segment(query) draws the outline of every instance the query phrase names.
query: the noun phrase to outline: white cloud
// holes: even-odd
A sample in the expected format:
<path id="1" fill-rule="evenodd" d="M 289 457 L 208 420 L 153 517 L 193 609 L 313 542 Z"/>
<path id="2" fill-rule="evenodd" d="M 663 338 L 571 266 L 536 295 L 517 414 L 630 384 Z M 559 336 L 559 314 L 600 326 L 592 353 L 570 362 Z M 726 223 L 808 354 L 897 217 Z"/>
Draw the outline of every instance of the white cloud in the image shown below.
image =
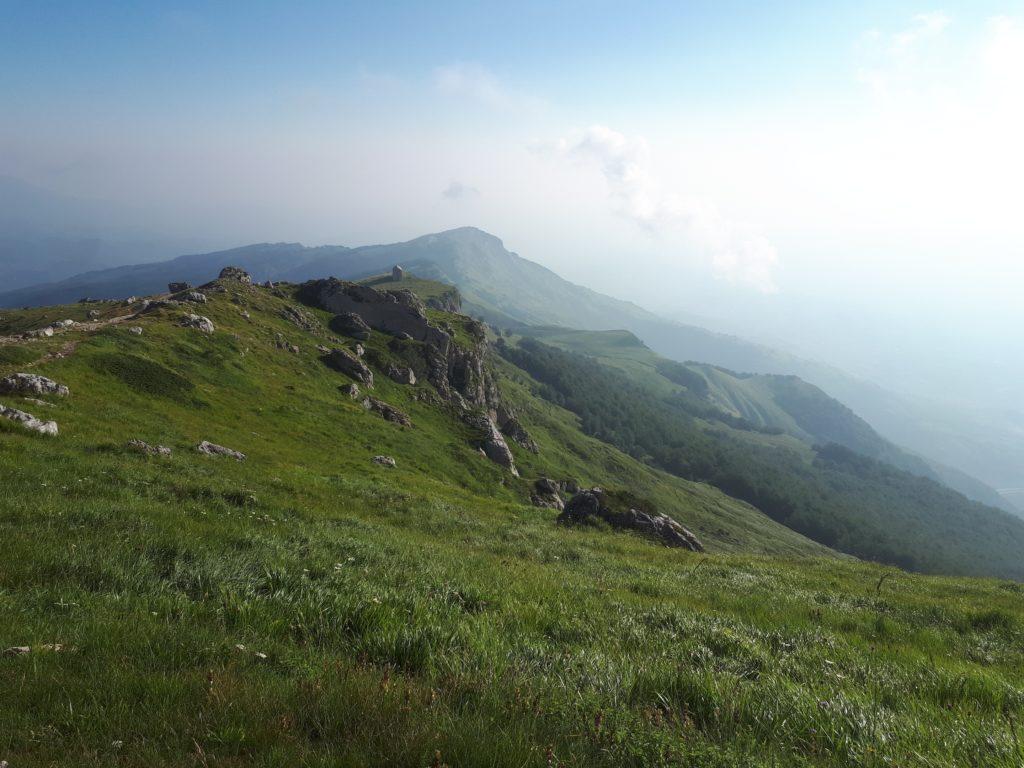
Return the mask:
<path id="1" fill-rule="evenodd" d="M 923 42 L 941 35 L 951 23 L 950 17 L 941 10 L 914 15 L 911 26 L 892 35 L 889 41 L 889 52 L 895 56 L 906 56 L 913 52 L 914 48 Z"/>
<path id="2" fill-rule="evenodd" d="M 480 197 L 480 191 L 475 187 L 464 184 L 458 181 L 452 181 L 441 193 L 443 197 L 449 200 L 456 201 L 474 199 Z"/>
<path id="3" fill-rule="evenodd" d="M 504 109 L 511 106 L 514 99 L 501 85 L 495 75 L 481 65 L 470 63 L 456 63 L 438 67 L 434 71 L 434 85 L 442 93 L 447 95 L 468 97 L 492 108 Z"/>
<path id="4" fill-rule="evenodd" d="M 778 261 L 777 251 L 765 237 L 750 233 L 724 217 L 710 201 L 665 192 L 653 176 L 649 147 L 642 138 L 627 136 L 606 126 L 597 125 L 560 140 L 553 147 L 558 154 L 597 167 L 603 175 L 617 212 L 652 233 L 680 229 L 689 242 L 709 261 L 714 272 L 719 278 L 746 285 L 764 292 L 773 292 L 777 289 L 772 274 Z"/>

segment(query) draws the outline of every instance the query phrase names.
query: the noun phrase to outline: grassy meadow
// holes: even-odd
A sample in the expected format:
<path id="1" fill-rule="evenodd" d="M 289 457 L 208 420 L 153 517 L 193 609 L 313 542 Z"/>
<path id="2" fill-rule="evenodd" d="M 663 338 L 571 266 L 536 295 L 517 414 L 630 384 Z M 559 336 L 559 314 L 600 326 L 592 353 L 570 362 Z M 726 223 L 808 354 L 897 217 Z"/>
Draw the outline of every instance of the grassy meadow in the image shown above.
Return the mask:
<path id="1" fill-rule="evenodd" d="M 60 422 L 61 435 L 47 439 L 0 420 L 0 759 L 13 768 L 52 766 L 492 766 L 987 766 L 1017 768 L 1024 763 L 1024 589 L 1015 582 L 912 575 L 838 556 L 715 490 L 658 472 L 579 432 L 574 415 L 531 396 L 528 376 L 505 361 L 494 360 L 503 391 L 541 447 L 537 456 L 514 447 L 520 480 L 480 457 L 464 424 L 443 408 L 379 374 L 373 394 L 411 415 L 408 430 L 378 418 L 338 391 L 348 380 L 319 362 L 315 338 L 279 316 L 288 300 L 256 288 L 217 295 L 200 311 L 218 326 L 212 337 L 178 326 L 173 310 L 42 340 L 0 342 L 0 374 L 33 370 L 70 386 L 72 395 L 44 406 L 1 395 L 0 402 Z M 709 553 L 682 552 L 599 527 L 568 529 L 555 524 L 555 511 L 529 506 L 529 485 L 540 475 L 631 489 L 700 535 Z M 0 336 L 66 317 L 82 319 L 91 305 L 3 314 Z M 203 438 L 246 452 L 246 462 L 199 455 L 193 448 Z M 145 457 L 124 448 L 132 437 L 172 447 L 171 458 Z M 381 358 L 393 352 L 376 332 L 367 345 Z M 103 319 L 126 313 L 119 305 L 100 304 Z M 396 457 L 393 470 L 371 462 L 377 453 Z M 275 343 L 279 333 L 302 350 L 295 355 Z"/>

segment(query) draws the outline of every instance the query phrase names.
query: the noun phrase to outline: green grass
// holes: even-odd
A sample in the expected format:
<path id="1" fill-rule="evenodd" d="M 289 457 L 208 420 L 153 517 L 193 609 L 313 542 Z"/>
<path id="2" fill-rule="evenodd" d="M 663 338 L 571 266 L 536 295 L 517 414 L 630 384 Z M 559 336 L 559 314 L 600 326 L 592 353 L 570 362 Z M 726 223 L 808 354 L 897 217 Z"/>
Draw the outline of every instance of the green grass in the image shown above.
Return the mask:
<path id="1" fill-rule="evenodd" d="M 33 645 L 29 655 L 0 655 L 0 758 L 15 768 L 42 766 L 652 766 L 1019 766 L 1024 758 L 1024 591 L 1015 582 L 914 576 L 838 557 L 713 490 L 661 474 L 579 433 L 573 415 L 531 396 L 528 376 L 497 360 L 503 391 L 542 448 L 537 457 L 514 446 L 521 481 L 477 455 L 458 419 L 379 374 L 374 395 L 409 413 L 415 426 L 406 430 L 369 414 L 337 390 L 347 379 L 320 364 L 314 338 L 277 317 L 283 301 L 258 290 L 215 296 L 205 310 L 219 329 L 211 338 L 175 325 L 176 312 L 140 318 L 141 338 L 118 326 L 44 342 L 78 341 L 73 354 L 29 367 L 72 387 L 44 414 L 59 421 L 62 435 L 47 440 L 11 426 L 0 431 L 0 647 Z M 526 505 L 529 485 L 539 474 L 613 486 L 652 501 L 703 537 L 708 556 L 670 550 L 633 535 L 556 525 L 554 512 Z M 202 438 L 247 452 L 245 463 L 201 456 L 191 449 Z M 124 442 L 135 437 L 174 448 L 170 460 L 126 452 Z M 279 331 L 302 350 L 297 356 L 274 346 Z M 395 456 L 399 466 L 389 470 L 370 462 L 379 452 Z M 127 362 L 124 376 L 101 363 L 112 355 Z M 373 333 L 369 348 L 388 355 L 387 339 Z M 23 364 L 3 362 L 0 375 Z"/>

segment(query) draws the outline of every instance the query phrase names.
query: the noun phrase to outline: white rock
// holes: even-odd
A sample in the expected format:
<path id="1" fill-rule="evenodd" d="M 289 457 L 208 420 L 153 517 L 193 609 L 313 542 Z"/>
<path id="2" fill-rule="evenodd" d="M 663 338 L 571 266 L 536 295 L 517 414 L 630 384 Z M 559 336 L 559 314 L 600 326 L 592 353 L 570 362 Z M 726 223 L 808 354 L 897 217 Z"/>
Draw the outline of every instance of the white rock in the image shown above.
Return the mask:
<path id="1" fill-rule="evenodd" d="M 0 379 L 0 393 L 13 394 L 30 394 L 34 395 L 51 394 L 62 396 L 68 396 L 69 388 L 50 379 L 36 374 L 24 373 L 14 373 Z"/>
<path id="2" fill-rule="evenodd" d="M 26 428 L 43 434 L 52 435 L 58 435 L 58 424 L 54 421 L 43 421 L 28 413 L 15 409 L 0 405 L 0 416 L 22 424 Z"/>
<path id="3" fill-rule="evenodd" d="M 182 321 L 182 325 L 186 327 L 194 328 L 204 333 L 210 334 L 214 332 L 215 328 L 212 322 L 206 317 L 193 314 L 187 314 Z"/>
<path id="4" fill-rule="evenodd" d="M 226 456 L 242 461 L 246 459 L 245 454 L 226 447 L 211 443 L 204 440 L 197 447 L 197 451 L 204 454 Z"/>

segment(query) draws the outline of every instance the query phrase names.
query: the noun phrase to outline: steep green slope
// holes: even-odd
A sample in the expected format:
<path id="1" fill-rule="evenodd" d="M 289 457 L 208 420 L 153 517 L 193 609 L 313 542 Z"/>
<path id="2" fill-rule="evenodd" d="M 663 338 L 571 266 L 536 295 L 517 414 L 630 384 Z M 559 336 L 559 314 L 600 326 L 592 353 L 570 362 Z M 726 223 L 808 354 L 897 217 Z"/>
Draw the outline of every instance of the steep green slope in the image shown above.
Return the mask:
<path id="1" fill-rule="evenodd" d="M 739 373 L 721 367 L 692 362 L 680 363 L 660 357 L 629 331 L 578 331 L 549 327 L 518 330 L 556 346 L 596 358 L 642 379 L 654 392 L 669 393 L 689 387 L 721 409 L 758 427 L 780 430 L 810 445 L 836 443 L 914 474 L 936 480 L 976 501 L 1008 511 L 1015 511 L 999 493 L 974 478 L 954 469 L 910 453 L 884 438 L 854 412 L 815 386 L 793 376 Z"/>
<path id="2" fill-rule="evenodd" d="M 399 385 L 378 374 L 373 393 L 411 415 L 411 429 L 383 421 L 338 391 L 351 380 L 323 366 L 316 345 L 327 340 L 282 318 L 293 297 L 230 284 L 200 310 L 217 325 L 211 336 L 178 325 L 179 310 L 163 309 L 120 323 L 125 306 L 93 304 L 5 315 L 0 334 L 19 332 L 65 316 L 86 321 L 49 339 L 0 339 L 0 374 L 22 369 L 50 376 L 72 388 L 67 398 L 0 396 L 0 401 L 58 420 L 61 434 L 46 438 L 6 424 L 0 432 L 0 689 L 0 759 L 17 768 L 63 765 L 128 766 L 672 766 L 1017 766 L 1024 755 L 1016 730 L 1024 712 L 1024 600 L 1019 584 L 914 576 L 833 557 L 807 557 L 826 551 L 713 490 L 659 473 L 580 433 L 575 415 L 531 395 L 538 382 L 499 359 L 499 385 L 541 447 L 538 456 L 512 446 L 523 480 L 478 455 L 463 424 L 429 398 L 429 385 Z M 628 487 L 670 509 L 705 538 L 710 555 L 670 550 L 633 535 L 554 525 L 554 512 L 523 504 L 529 479 L 540 473 Z M 244 463 L 194 452 L 202 438 L 247 452 Z M 133 437 L 170 446 L 170 458 L 135 454 L 124 446 Z M 393 355 L 392 339 L 372 332 L 366 357 Z M 373 463 L 378 452 L 396 457 L 394 469 Z M 322 324 L 324 312 L 298 307 Z"/>
<path id="3" fill-rule="evenodd" d="M 786 436 L 778 437 L 710 406 L 704 396 L 685 387 L 667 396 L 649 384 L 650 368 L 632 376 L 577 353 L 566 352 L 531 338 L 522 338 L 515 344 L 501 344 L 502 354 L 542 382 L 538 393 L 580 415 L 584 430 L 638 457 L 686 478 L 707 482 L 758 507 L 774 518 L 818 541 L 851 554 L 928 572 L 987 574 L 1024 579 L 1020 552 L 1024 550 L 1024 523 L 1008 513 L 973 502 L 934 481 L 907 473 L 834 444 L 812 450 Z"/>

